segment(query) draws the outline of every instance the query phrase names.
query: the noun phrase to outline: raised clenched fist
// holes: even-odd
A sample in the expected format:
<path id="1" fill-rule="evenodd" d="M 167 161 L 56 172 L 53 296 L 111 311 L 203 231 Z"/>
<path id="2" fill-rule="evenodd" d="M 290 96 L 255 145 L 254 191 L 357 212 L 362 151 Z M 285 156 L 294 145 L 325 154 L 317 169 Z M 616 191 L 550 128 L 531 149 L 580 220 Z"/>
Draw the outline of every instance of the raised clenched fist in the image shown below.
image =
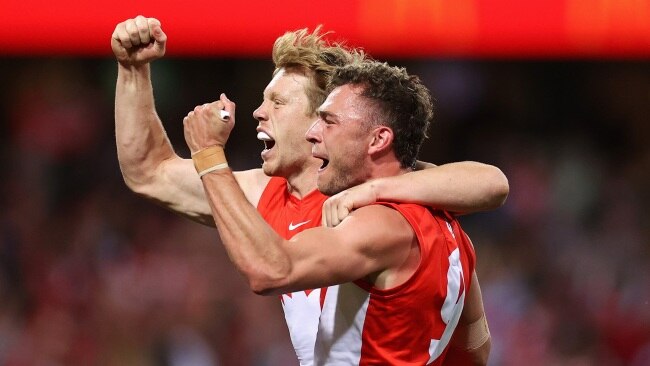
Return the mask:
<path id="1" fill-rule="evenodd" d="M 125 66 L 137 66 L 145 64 L 162 57 L 165 53 L 165 46 L 167 38 L 161 27 L 160 21 L 154 18 L 149 18 L 139 15 L 133 19 L 129 19 L 122 22 L 117 25 L 112 35 L 111 42 L 112 49 L 119 63 Z"/>

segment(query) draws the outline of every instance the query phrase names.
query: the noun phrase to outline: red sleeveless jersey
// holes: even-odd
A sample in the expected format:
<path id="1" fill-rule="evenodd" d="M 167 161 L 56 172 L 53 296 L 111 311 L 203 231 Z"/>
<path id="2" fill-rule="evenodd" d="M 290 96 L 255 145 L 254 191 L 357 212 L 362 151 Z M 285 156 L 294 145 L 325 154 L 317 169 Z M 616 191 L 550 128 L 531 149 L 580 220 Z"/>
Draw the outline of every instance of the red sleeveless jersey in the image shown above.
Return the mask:
<path id="1" fill-rule="evenodd" d="M 303 230 L 321 225 L 321 215 L 323 203 L 328 197 L 315 190 L 308 194 L 301 200 L 290 194 L 287 188 L 287 182 L 284 178 L 272 177 L 261 196 L 257 208 L 267 223 L 283 238 L 289 239 Z M 325 289 L 316 289 L 281 295 L 281 300 L 292 343 L 301 366 L 308 366 L 313 364 L 314 347 L 321 309 L 321 298 L 325 293 Z"/>
<path id="2" fill-rule="evenodd" d="M 460 317 L 469 288 L 475 265 L 475 254 L 472 244 L 454 217 L 442 211 L 435 211 L 413 204 L 380 203 L 398 211 L 407 219 L 417 237 L 420 250 L 420 262 L 415 272 L 405 283 L 390 289 L 378 289 L 363 280 L 328 288 L 321 315 L 315 349 L 315 365 L 442 365 L 451 337 Z"/>

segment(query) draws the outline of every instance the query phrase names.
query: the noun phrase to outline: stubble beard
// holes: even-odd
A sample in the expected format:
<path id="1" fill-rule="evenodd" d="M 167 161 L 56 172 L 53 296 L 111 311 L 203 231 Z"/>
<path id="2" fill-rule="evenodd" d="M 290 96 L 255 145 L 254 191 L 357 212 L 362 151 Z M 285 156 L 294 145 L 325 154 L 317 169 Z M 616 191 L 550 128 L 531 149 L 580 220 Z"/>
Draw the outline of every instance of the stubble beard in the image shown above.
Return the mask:
<path id="1" fill-rule="evenodd" d="M 365 182 L 365 180 L 360 172 L 362 168 L 362 162 L 351 163 L 344 166 L 333 166 L 331 160 L 328 168 L 330 171 L 331 178 L 327 180 L 321 179 L 318 180 L 318 188 L 320 192 L 328 196 L 332 196 L 345 190 Z"/>

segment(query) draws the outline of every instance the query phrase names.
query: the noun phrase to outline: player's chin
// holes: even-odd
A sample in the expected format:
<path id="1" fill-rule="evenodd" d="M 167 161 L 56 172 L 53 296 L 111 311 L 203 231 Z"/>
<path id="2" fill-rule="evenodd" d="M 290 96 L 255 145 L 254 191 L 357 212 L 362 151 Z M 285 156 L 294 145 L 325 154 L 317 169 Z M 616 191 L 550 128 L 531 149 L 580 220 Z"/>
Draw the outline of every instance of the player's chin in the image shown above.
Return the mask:
<path id="1" fill-rule="evenodd" d="M 272 159 L 266 159 L 263 161 L 262 168 L 263 172 L 268 176 L 280 176 L 281 167 L 279 166 L 278 162 Z"/>
<path id="2" fill-rule="evenodd" d="M 319 191 L 324 194 L 328 196 L 332 196 L 340 192 L 342 190 L 337 189 L 337 185 L 330 179 L 325 175 L 319 173 L 319 175 L 317 181 L 317 186 Z"/>
<path id="3" fill-rule="evenodd" d="M 263 161 L 262 165 L 262 169 L 265 174 L 269 176 L 272 176 L 275 170 L 272 165 L 268 162 L 267 161 Z"/>

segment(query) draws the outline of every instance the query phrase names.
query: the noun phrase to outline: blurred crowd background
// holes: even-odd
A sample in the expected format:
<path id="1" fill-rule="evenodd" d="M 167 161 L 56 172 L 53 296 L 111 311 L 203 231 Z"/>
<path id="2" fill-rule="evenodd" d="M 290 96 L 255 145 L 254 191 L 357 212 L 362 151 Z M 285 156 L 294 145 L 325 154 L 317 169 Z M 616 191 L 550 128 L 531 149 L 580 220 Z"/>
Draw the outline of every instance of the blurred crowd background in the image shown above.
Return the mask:
<path id="1" fill-rule="evenodd" d="M 228 261 L 216 231 L 176 216 L 128 191 L 122 180 L 116 158 L 113 112 L 116 64 L 111 58 L 1 58 L 0 69 L 0 365 L 202 365 L 269 366 L 297 365 L 283 320 L 279 298 L 254 295 Z M 650 77 L 650 63 L 638 61 L 389 60 L 421 76 L 438 100 L 437 120 L 419 158 L 439 164 L 467 159 L 498 165 L 510 180 L 510 195 L 504 206 L 495 211 L 462 217 L 461 222 L 475 243 L 486 311 L 493 339 L 490 365 L 650 365 Z M 222 91 L 237 103 L 237 126 L 228 146 L 230 164 L 240 170 L 259 166 L 262 143 L 256 140 L 252 114 L 273 71 L 270 60 L 171 59 L 158 60 L 153 66 L 156 106 L 178 154 L 189 157 L 182 135 L 182 118 L 196 105 L 215 100 Z"/>

